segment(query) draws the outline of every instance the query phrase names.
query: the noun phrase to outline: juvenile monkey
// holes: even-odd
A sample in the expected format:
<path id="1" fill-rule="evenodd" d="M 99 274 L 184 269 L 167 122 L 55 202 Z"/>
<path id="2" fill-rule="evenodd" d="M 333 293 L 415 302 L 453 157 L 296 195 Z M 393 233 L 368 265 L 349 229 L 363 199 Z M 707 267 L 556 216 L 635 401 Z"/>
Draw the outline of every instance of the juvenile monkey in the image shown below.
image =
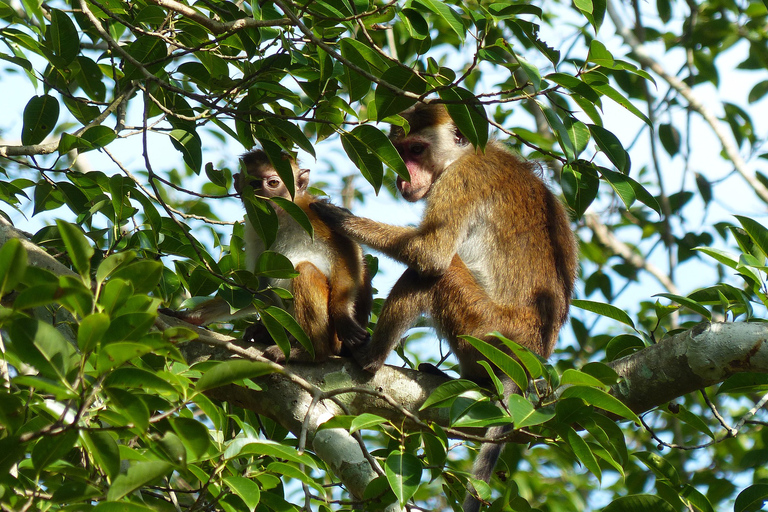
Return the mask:
<path id="1" fill-rule="evenodd" d="M 292 311 L 294 317 L 313 343 L 314 359 L 304 349 L 292 347 L 288 358 L 295 362 L 322 361 L 341 352 L 342 344 L 351 350 L 369 338 L 366 327 L 371 310 L 372 298 L 371 282 L 360 246 L 342 234 L 334 232 L 309 208 L 310 204 L 323 201 L 307 192 L 309 170 L 299 168 L 294 159 L 289 160 L 294 172 L 295 192 L 293 200 L 308 216 L 314 230 L 314 239 L 283 209 L 275 207 L 279 225 L 275 243 L 270 249 L 280 253 L 290 259 L 299 275 L 291 280 L 270 280 L 271 285 L 288 289 L 294 296 Z M 237 191 L 242 194 L 250 184 L 255 195 L 266 198 L 282 197 L 291 201 L 291 194 L 264 151 L 254 150 L 241 156 L 246 172 L 235 176 Z M 183 319 L 201 325 L 230 317 L 228 304 L 221 299 L 213 299 L 182 315 Z M 246 217 L 244 230 L 246 260 L 252 272 L 259 256 L 265 249 L 262 239 Z M 265 351 L 265 357 L 281 363 L 286 360 L 285 354 L 275 345 Z"/>
<path id="2" fill-rule="evenodd" d="M 440 335 L 446 338 L 459 363 L 461 376 L 479 382 L 488 381 L 487 371 L 477 362 L 485 358 L 459 335 L 469 335 L 486 340 L 501 350 L 509 351 L 488 333 L 496 331 L 544 357 L 550 356 L 568 312 L 578 265 L 577 246 L 564 207 L 536 174 L 532 165 L 517 158 L 499 142 L 489 142 L 484 154 L 477 152 L 457 128 L 442 105 L 418 104 L 401 114 L 411 127 L 407 136 L 401 127 L 392 126 L 390 138 L 409 169 L 410 183 L 398 177 L 397 186 L 406 201 L 427 200 L 423 218 L 417 227 L 393 226 L 358 217 L 327 204 L 312 205 L 322 219 L 340 232 L 409 266 L 387 297 L 370 343 L 355 352 L 355 357 L 367 371 L 376 372 L 420 314 L 429 313 Z M 475 464 L 475 477 L 488 482 L 503 445 L 487 444 L 482 447 Z M 468 493 L 464 511 L 478 511 L 480 503 Z M 502 435 L 504 427 L 491 427 L 488 436 Z M 515 392 L 515 386 L 506 378 L 508 393 Z"/>

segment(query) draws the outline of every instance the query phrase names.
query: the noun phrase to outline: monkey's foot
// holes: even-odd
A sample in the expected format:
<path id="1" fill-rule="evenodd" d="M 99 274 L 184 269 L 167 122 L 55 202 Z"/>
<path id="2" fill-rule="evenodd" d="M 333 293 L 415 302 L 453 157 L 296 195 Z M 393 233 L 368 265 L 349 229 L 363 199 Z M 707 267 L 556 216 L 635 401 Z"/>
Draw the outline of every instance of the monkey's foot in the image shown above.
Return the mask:
<path id="1" fill-rule="evenodd" d="M 279 364 L 284 364 L 287 360 L 285 355 L 281 349 L 276 345 L 274 345 L 267 348 L 263 353 L 263 357 L 272 361 Z"/>
<path id="2" fill-rule="evenodd" d="M 366 372 L 375 373 L 383 366 L 386 356 L 383 358 L 377 354 L 373 354 L 370 349 L 371 345 L 369 342 L 362 349 L 356 350 L 353 354 L 354 358 Z"/>
<path id="3" fill-rule="evenodd" d="M 370 340 L 370 335 L 366 329 L 351 318 L 335 319 L 335 324 L 338 337 L 346 348 L 354 352 L 366 346 Z"/>
<path id="4" fill-rule="evenodd" d="M 444 377 L 449 378 L 448 374 L 447 374 L 441 370 L 436 366 L 430 363 L 420 363 L 418 366 L 418 371 L 432 375 L 436 375 Z"/>

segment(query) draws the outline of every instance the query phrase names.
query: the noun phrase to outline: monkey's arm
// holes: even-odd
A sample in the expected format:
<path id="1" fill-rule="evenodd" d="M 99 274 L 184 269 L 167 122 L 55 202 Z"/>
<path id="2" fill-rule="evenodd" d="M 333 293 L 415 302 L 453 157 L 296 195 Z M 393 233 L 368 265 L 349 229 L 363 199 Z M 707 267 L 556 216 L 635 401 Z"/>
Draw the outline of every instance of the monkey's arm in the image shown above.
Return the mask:
<path id="1" fill-rule="evenodd" d="M 341 208 L 325 203 L 315 203 L 310 206 L 325 223 L 335 230 L 360 243 L 365 245 L 405 264 L 422 275 L 431 276 L 443 274 L 447 269 L 458 247 L 463 229 L 457 221 L 460 217 L 446 218 L 438 220 L 428 214 L 419 227 L 394 226 L 355 216 Z"/>

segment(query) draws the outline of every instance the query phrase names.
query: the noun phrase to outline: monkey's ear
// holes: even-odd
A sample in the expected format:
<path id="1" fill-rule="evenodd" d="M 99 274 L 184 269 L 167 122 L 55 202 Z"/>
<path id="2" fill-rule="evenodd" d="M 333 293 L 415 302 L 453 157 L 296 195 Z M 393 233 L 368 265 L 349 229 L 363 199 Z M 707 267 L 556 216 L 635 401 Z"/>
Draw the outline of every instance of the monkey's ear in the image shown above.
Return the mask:
<path id="1" fill-rule="evenodd" d="M 242 194 L 242 177 L 240 173 L 237 173 L 233 175 L 234 187 L 237 194 L 240 195 Z"/>
<path id="2" fill-rule="evenodd" d="M 458 127 L 454 127 L 454 132 L 455 142 L 457 145 L 464 146 L 468 144 L 469 144 L 469 140 L 462 133 L 459 129 Z"/>
<path id="3" fill-rule="evenodd" d="M 300 169 L 296 181 L 296 192 L 302 192 L 306 190 L 308 186 L 309 182 L 309 178 L 310 170 L 308 169 Z"/>

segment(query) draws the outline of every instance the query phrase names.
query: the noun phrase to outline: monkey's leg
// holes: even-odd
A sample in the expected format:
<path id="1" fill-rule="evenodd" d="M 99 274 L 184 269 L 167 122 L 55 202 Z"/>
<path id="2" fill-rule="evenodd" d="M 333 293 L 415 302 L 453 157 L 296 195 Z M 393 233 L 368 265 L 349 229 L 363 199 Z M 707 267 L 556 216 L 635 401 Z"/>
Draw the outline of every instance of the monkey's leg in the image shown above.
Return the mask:
<path id="1" fill-rule="evenodd" d="M 290 362 L 309 362 L 326 360 L 329 356 L 338 354 L 340 350 L 340 343 L 334 334 L 328 310 L 330 288 L 326 277 L 314 264 L 307 262 L 302 262 L 295 267 L 299 274 L 293 281 L 294 309 L 294 317 L 312 342 L 315 354 L 313 359 L 305 349 L 298 347 L 292 347 L 289 356 Z M 285 354 L 275 345 L 267 349 L 264 354 L 267 358 L 279 363 L 286 362 Z"/>
<path id="2" fill-rule="evenodd" d="M 332 321 L 335 332 L 344 347 L 352 351 L 368 342 L 369 336 L 366 326 L 367 318 L 362 322 L 358 322 L 356 315 L 356 302 L 363 294 L 368 293 L 370 301 L 370 288 L 366 288 L 366 284 L 363 272 L 359 265 L 355 265 L 350 261 L 340 260 L 332 266 L 330 280 L 330 295 L 328 305 L 329 315 Z M 353 254 L 355 250 L 351 249 L 347 254 Z"/>
<path id="3" fill-rule="evenodd" d="M 384 304 L 370 342 L 362 348 L 354 353 L 355 358 L 365 370 L 375 373 L 384 363 L 387 357 L 421 314 L 428 311 L 433 287 L 436 279 L 431 277 L 425 278 L 412 269 L 407 269 L 393 287 Z"/>

